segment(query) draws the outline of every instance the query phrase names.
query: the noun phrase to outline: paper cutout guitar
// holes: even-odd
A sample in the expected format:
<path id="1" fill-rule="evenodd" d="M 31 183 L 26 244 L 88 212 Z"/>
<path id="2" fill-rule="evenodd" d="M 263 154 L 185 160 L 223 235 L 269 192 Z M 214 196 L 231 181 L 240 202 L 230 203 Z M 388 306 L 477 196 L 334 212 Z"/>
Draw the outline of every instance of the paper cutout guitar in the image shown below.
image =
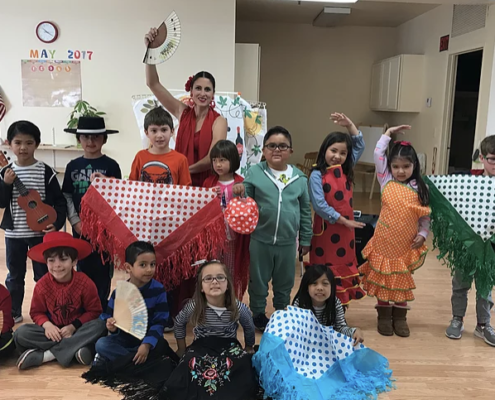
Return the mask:
<path id="1" fill-rule="evenodd" d="M 57 214 L 54 208 L 42 202 L 40 195 L 36 190 L 27 188 L 17 176 L 16 177 L 13 184 L 15 185 L 18 190 L 20 195 L 17 200 L 18 204 L 26 213 L 26 218 L 27 224 L 32 231 L 39 232 L 45 230 L 47 227 L 55 222 L 57 218 Z M 9 161 L 2 150 L 0 153 L 0 168 L 9 165 Z"/>

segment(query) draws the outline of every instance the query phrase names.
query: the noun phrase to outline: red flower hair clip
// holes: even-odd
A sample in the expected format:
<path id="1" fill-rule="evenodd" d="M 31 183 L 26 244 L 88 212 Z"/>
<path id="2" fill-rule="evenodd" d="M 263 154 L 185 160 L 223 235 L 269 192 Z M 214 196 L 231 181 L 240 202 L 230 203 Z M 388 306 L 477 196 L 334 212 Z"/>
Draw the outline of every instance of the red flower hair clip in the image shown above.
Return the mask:
<path id="1" fill-rule="evenodd" d="M 192 91 L 191 90 L 192 80 L 193 82 L 194 76 L 190 76 L 188 80 L 185 85 L 185 90 L 188 92 Z"/>
<path id="2" fill-rule="evenodd" d="M 409 146 L 409 147 L 411 146 L 411 142 L 407 141 L 396 141 L 393 143 L 398 144 L 399 144 L 403 146 Z"/>

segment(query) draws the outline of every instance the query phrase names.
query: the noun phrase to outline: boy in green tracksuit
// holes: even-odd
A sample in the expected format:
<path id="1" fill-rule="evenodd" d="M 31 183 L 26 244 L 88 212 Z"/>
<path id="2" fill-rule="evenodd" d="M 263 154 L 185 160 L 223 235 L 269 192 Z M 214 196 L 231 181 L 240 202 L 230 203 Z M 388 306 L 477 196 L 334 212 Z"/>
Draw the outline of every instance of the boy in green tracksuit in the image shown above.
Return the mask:
<path id="1" fill-rule="evenodd" d="M 273 305 L 276 310 L 285 309 L 290 303 L 290 295 L 294 284 L 297 235 L 299 231 L 300 252 L 304 255 L 309 252 L 312 235 L 311 213 L 308 190 L 308 181 L 306 175 L 294 166 L 287 163 L 293 151 L 291 135 L 285 128 L 278 126 L 267 131 L 263 143 L 263 154 L 266 160 L 250 168 L 244 181 L 234 186 L 233 191 L 235 195 L 252 197 L 259 207 L 259 220 L 256 230 L 251 234 L 250 249 L 250 280 L 249 287 L 250 305 L 255 326 L 263 332 L 268 322 L 265 312 L 269 281 L 272 280 L 274 296 Z"/>

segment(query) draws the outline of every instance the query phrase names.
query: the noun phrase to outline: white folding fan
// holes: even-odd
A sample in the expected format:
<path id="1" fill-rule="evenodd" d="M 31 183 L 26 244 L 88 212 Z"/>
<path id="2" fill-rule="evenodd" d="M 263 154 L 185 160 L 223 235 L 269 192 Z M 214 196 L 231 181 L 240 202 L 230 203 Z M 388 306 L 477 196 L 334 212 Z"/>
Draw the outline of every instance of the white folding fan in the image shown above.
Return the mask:
<path id="1" fill-rule="evenodd" d="M 174 10 L 159 27 L 157 37 L 149 45 L 143 61 L 145 64 L 154 65 L 162 63 L 168 60 L 175 52 L 180 44 L 181 36 L 180 20 Z"/>
<path id="2" fill-rule="evenodd" d="M 126 281 L 119 281 L 117 284 L 114 307 L 114 317 L 117 327 L 122 330 L 141 340 L 145 337 L 147 331 L 148 319 L 147 307 L 141 293 L 137 287 L 131 283 Z"/>

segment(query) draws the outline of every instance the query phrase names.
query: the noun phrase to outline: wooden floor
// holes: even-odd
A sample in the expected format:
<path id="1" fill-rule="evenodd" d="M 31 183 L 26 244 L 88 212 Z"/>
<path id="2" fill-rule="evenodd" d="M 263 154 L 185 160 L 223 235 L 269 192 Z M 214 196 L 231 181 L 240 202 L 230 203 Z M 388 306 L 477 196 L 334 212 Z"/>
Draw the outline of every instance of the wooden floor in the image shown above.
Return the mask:
<path id="1" fill-rule="evenodd" d="M 449 271 L 436 260 L 436 253 L 430 252 L 425 264 L 415 275 L 417 287 L 415 294 L 416 298 L 409 315 L 409 324 L 412 332 L 410 338 L 382 337 L 376 331 L 376 316 L 373 299 L 367 298 L 351 305 L 347 315 L 349 325 L 362 328 L 365 335 L 365 344 L 388 358 L 396 380 L 397 390 L 380 396 L 380 400 L 391 399 L 495 399 L 495 350 L 473 336 L 475 324 L 474 294 L 470 293 L 470 303 L 466 320 L 464 337 L 459 342 L 445 338 L 444 331 L 451 317 L 450 297 L 451 287 Z M 80 376 L 86 369 L 77 365 L 64 370 L 55 363 L 46 364 L 37 369 L 21 372 L 15 368 L 15 358 L 0 366 L 0 400 L 25 399 L 44 400 L 119 399 L 118 395 L 107 389 L 84 383 Z M 379 206 L 378 196 L 371 202 L 356 193 L 355 200 L 356 208 L 366 213 L 377 213 Z M 26 295 L 23 312 L 27 321 L 33 285 L 32 272 L 28 272 L 26 280 Z M 6 274 L 3 232 L 0 239 L 0 281 L 4 282 Z M 174 334 L 167 334 L 166 338 L 175 347 Z M 124 275 L 119 271 L 113 280 L 123 279 Z M 257 334 L 258 344 L 261 335 Z M 296 287 L 300 284 L 297 277 Z"/>

